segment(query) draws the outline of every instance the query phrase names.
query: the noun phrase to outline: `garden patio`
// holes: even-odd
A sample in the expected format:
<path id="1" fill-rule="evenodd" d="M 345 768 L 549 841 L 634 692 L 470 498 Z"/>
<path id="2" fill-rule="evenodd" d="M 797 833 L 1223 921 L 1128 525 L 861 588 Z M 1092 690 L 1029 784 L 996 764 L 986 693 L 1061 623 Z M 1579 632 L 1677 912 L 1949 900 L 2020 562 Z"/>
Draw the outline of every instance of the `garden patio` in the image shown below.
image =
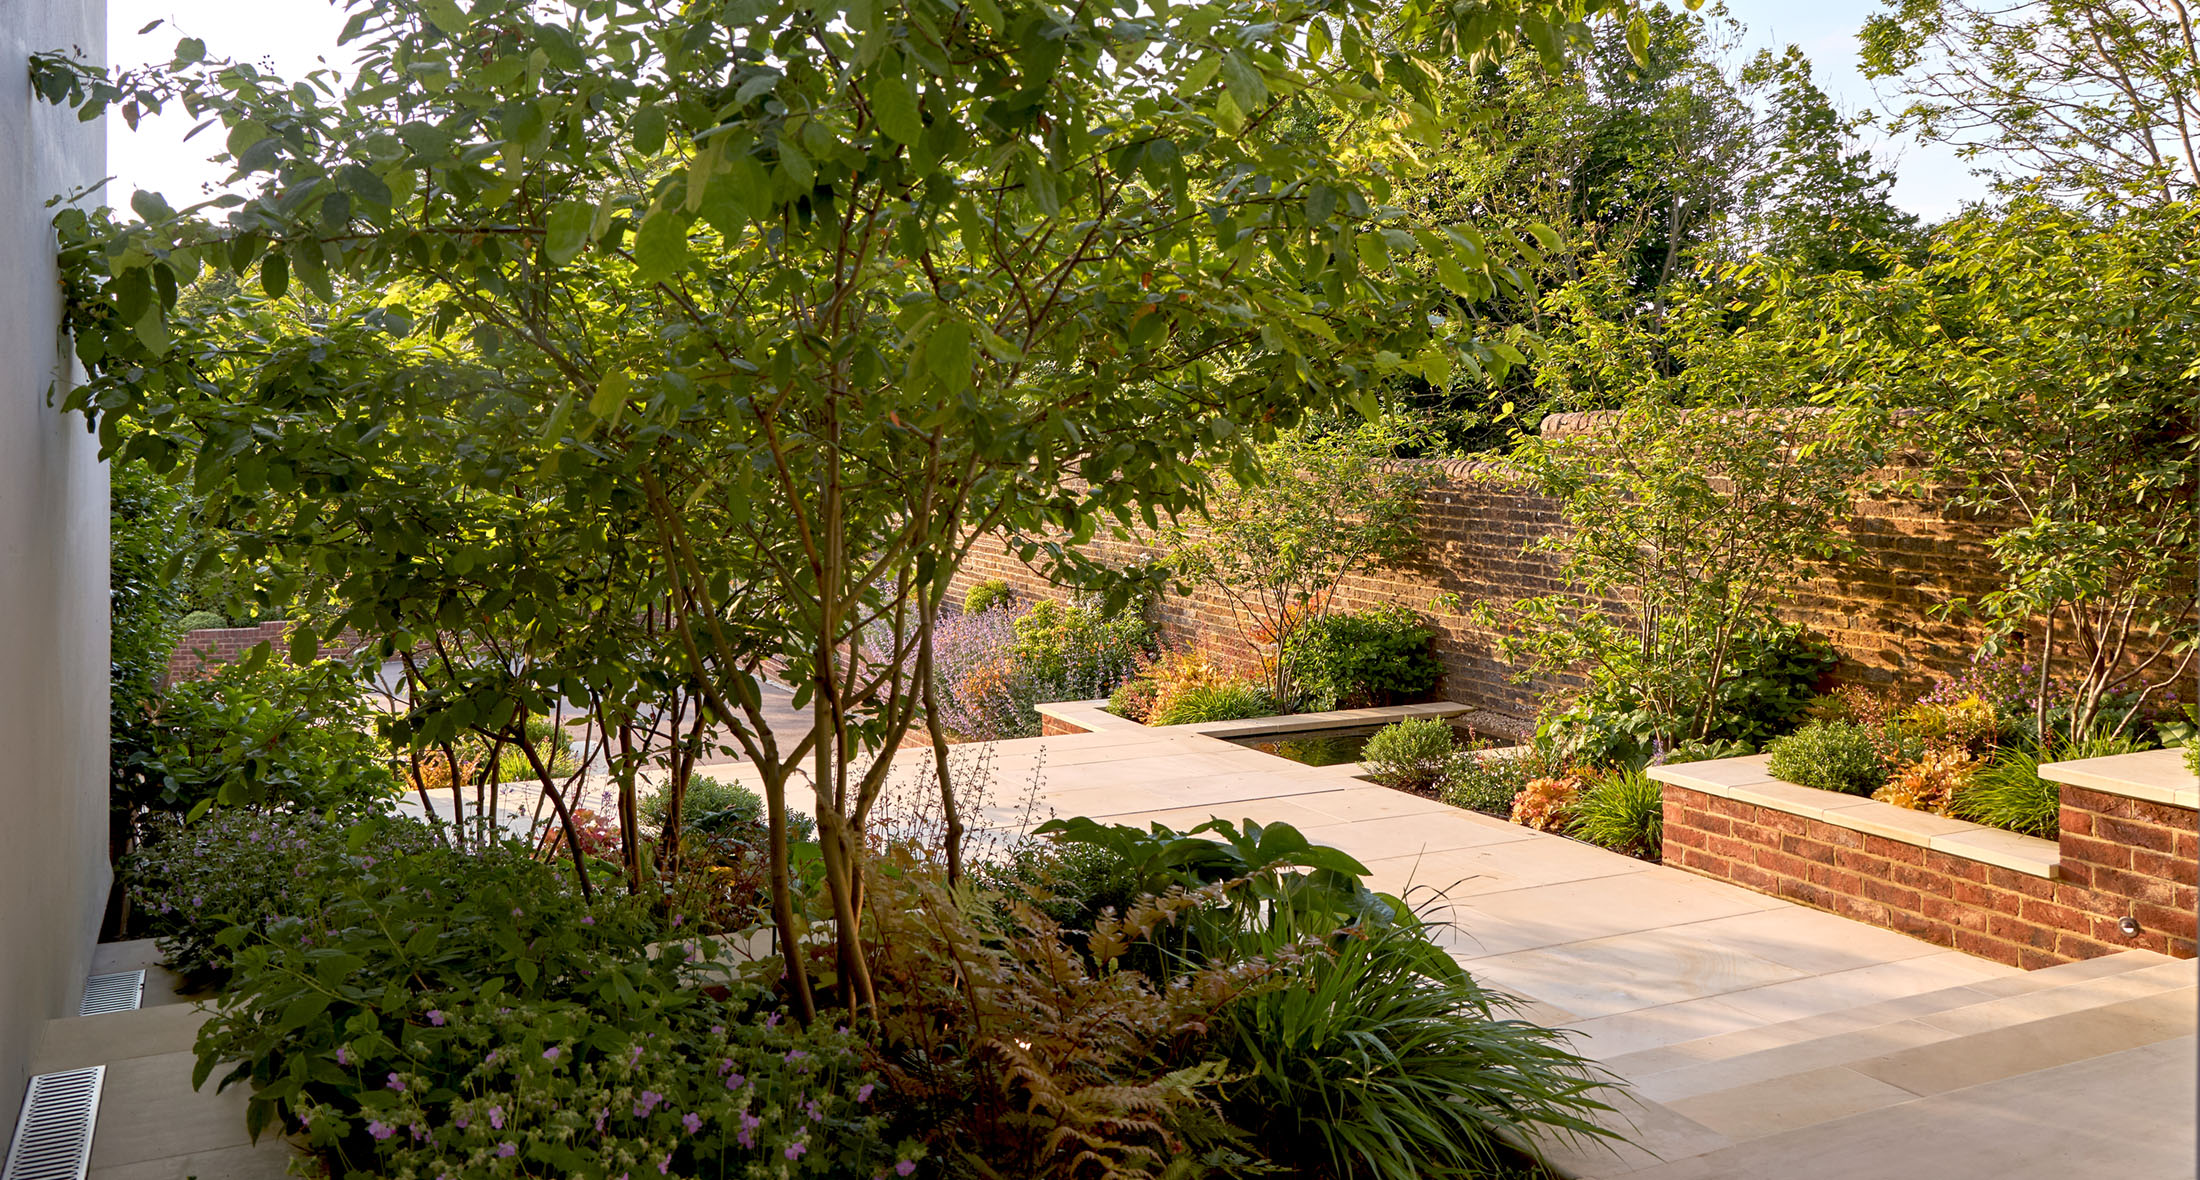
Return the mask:
<path id="1" fill-rule="evenodd" d="M 0 14 L 0 154 L 0 357 L 0 746 L 0 1105 L 9 1180 L 636 1180 L 1792 1180 L 2191 1175 L 2200 935 L 2200 200 L 2200 153 L 2163 146 L 2200 117 L 2191 32 L 2147 0 L 2084 6 L 1908 0 L 1859 27 L 1858 63 L 1913 102 L 1880 124 L 1841 109 L 1798 44 L 1746 58 L 1730 11 L 1632 0 L 1113 0 L 337 0 L 310 64 L 259 60 L 159 18 L 102 53 L 104 0 L 57 0 Z M 1990 197 L 1920 216 L 1872 154 L 1881 127 L 1962 143 Z M 169 129 L 210 169 L 169 190 L 105 179 L 99 128 Z"/>
<path id="2" fill-rule="evenodd" d="M 1050 718 L 1095 729 L 995 744 L 989 773 L 1008 792 L 1038 773 L 1037 817 L 1024 803 L 1000 806 L 993 819 L 1021 825 L 1052 812 L 1187 829 L 1211 817 L 1287 823 L 1364 861 L 1378 887 L 1434 907 L 1446 948 L 1480 977 L 1524 999 L 1522 1017 L 1568 1029 L 1578 1048 L 1628 1085 L 1615 1116 L 1632 1145 L 1547 1144 L 1560 1176 L 1649 1180 L 1867 1180 L 1909 1174 L 1952 1180 L 2059 1180 L 2079 1174 L 2166 1180 L 2189 1175 L 2193 1150 L 2195 962 L 2135 950 L 2030 973 L 1744 889 L 1365 782 L 1356 764 L 1307 767 L 1226 740 L 1275 721 L 1146 729 L 1107 714 L 1093 703 L 1050 706 Z M 91 1180 L 255 1180 L 282 1174 L 286 1144 L 243 1145 L 240 1097 L 189 1093 L 190 1040 L 198 1021 L 153 990 L 145 1014 L 76 1018 L 49 1026 L 40 1069 L 112 1062 L 121 1088 L 93 1147 Z M 94 969 L 119 970 L 154 962 L 117 945 Z"/>

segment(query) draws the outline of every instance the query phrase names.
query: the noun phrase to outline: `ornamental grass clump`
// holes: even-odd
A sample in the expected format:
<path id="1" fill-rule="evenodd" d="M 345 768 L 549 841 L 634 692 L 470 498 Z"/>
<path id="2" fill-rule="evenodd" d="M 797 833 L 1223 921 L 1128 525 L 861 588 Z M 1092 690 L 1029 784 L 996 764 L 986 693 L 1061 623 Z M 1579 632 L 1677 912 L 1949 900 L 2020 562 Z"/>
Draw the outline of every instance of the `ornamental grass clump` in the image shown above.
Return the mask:
<path id="1" fill-rule="evenodd" d="M 1773 740 L 1768 746 L 1768 771 L 1775 777 L 1794 784 L 1849 794 L 1868 795 L 1887 782 L 1888 768 L 1881 747 L 1864 727 L 1848 722 L 1821 719 L 1810 722 L 1792 734 Z"/>
<path id="2" fill-rule="evenodd" d="M 1599 780 L 1580 793 L 1567 834 L 1610 849 L 1646 859 L 1658 860 L 1662 847 L 1663 798 L 1661 785 L 1640 771 L 1624 771 Z"/>

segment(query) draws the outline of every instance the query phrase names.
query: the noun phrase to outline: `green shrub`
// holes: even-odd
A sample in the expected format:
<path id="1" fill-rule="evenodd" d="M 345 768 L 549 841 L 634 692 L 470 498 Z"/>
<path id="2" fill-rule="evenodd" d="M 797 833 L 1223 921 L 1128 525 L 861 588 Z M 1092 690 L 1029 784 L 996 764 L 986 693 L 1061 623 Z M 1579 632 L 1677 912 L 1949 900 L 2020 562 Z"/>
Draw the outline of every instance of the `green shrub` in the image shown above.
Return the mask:
<path id="1" fill-rule="evenodd" d="M 1414 923 L 1400 923 L 1332 941 L 1326 952 L 1306 957 L 1286 985 L 1258 989 L 1225 1009 L 1218 1044 L 1231 1069 L 1222 1091 L 1225 1110 L 1237 1125 L 1256 1130 L 1263 1153 L 1299 1174 L 1413 1180 L 1435 1176 L 1472 1177 L 1501 1172 L 1517 1156 L 1510 1145 L 1532 1129 L 1593 1137 L 1606 1134 L 1588 1120 L 1607 1108 L 1591 1066 L 1567 1050 L 1564 1034 L 1507 1017 L 1510 999 L 1477 983 Z"/>
<path id="2" fill-rule="evenodd" d="M 1370 737 L 1360 759 L 1373 780 L 1384 785 L 1421 794 L 1436 794 L 1455 776 L 1462 758 L 1453 725 L 1439 719 L 1406 719 L 1384 727 Z"/>
<path id="3" fill-rule="evenodd" d="M 1667 717 L 1648 707 L 1628 688 L 1596 685 L 1562 709 L 1539 719 L 1536 743 L 1556 760 L 1605 768 L 1636 769 L 1658 760 L 1661 750 L 1708 746 L 1715 749 L 1753 747 L 1795 728 L 1817 697 L 1817 687 L 1838 661 L 1829 644 L 1815 633 L 1799 627 L 1774 627 L 1737 636 L 1732 644 L 1718 689 L 1712 693 L 1700 675 L 1682 683 L 1682 700 L 1712 702 L 1707 725 L 1698 716 Z"/>
<path id="4" fill-rule="evenodd" d="M 737 782 L 725 782 L 706 775 L 691 775 L 682 800 L 682 828 L 690 833 L 705 834 L 727 832 L 762 831 L 767 823 L 764 800 L 751 789 Z M 640 800 L 640 814 L 645 832 L 662 831 L 669 792 L 659 791 Z M 804 843 L 814 836 L 815 823 L 808 815 L 790 809 L 788 813 L 789 839 Z"/>
<path id="5" fill-rule="evenodd" d="M 1301 706 L 1310 711 L 1392 704 L 1419 698 L 1434 689 L 1442 670 L 1431 645 L 1435 633 L 1416 612 L 1399 605 L 1362 612 L 1329 614 L 1292 629 L 1282 650 L 1301 696 Z"/>
<path id="6" fill-rule="evenodd" d="M 1653 860 L 1659 859 L 1662 847 L 1662 787 L 1640 771 L 1630 770 L 1597 781 L 1579 795 L 1569 834 L 1613 850 Z"/>
<path id="7" fill-rule="evenodd" d="M 2188 773 L 2200 776 L 2200 739 L 2190 740 L 2185 744 L 2183 758 L 2185 767 Z"/>
<path id="8" fill-rule="evenodd" d="M 1255 718 L 1276 714 L 1276 706 L 1265 689 L 1249 681 L 1228 680 L 1217 683 L 1196 685 L 1187 688 L 1152 714 L 1147 723 L 1158 726 Z"/>
<path id="9" fill-rule="evenodd" d="M 1115 715 L 1144 723 L 1150 717 L 1156 703 L 1158 686 L 1151 677 L 1139 676 L 1126 680 L 1110 695 L 1107 710 Z"/>
<path id="10" fill-rule="evenodd" d="M 1770 755 L 1768 770 L 1774 777 L 1803 786 L 1851 794 L 1868 795 L 1886 783 L 1889 772 L 1872 734 L 1861 726 L 1839 721 L 1815 720 L 1790 735 L 1774 739 L 1767 748 Z"/>
<path id="11" fill-rule="evenodd" d="M 206 629 L 226 628 L 230 625 L 221 614 L 210 610 L 196 609 L 185 613 L 176 623 L 176 630 L 182 633 Z"/>
<path id="12" fill-rule="evenodd" d="M 990 609 L 1007 608 L 1013 602 L 1014 594 L 1008 582 L 1000 579 L 991 579 L 975 583 L 967 590 L 963 600 L 962 609 L 965 614 L 976 614 Z"/>
<path id="13" fill-rule="evenodd" d="M 1466 753 L 1459 757 L 1440 796 L 1443 802 L 1509 820 L 1515 799 L 1529 781 L 1551 775 L 1556 767 L 1530 747 L 1513 753 Z"/>
<path id="14" fill-rule="evenodd" d="M 2139 744 L 2116 738 L 2101 738 L 2075 745 L 2065 745 L 2043 760 L 2036 748 L 2021 746 L 2003 749 L 1993 761 L 1973 773 L 1955 792 L 1950 812 L 1958 818 L 2039 838 L 2054 839 L 2059 835 L 2060 784 L 2043 779 L 2037 771 L 2042 761 L 2065 761 L 2133 752 Z"/>
<path id="15" fill-rule="evenodd" d="M 532 715 L 525 721 L 524 732 L 553 777 L 561 780 L 572 775 L 578 768 L 577 757 L 569 730 L 549 716 Z M 529 783 L 540 781 L 534 766 L 517 743 L 507 741 L 501 748 L 498 766 L 498 782 Z M 484 751 L 486 746 L 477 739 L 468 744 Z"/>
<path id="16" fill-rule="evenodd" d="M 129 802 L 154 811 L 188 812 L 216 804 L 360 810 L 379 806 L 399 790 L 375 732 L 377 715 L 352 669 L 331 660 L 295 667 L 271 658 L 264 646 L 256 655 L 222 667 L 209 679 L 178 682 L 161 694 L 143 728 L 140 747 L 133 753 L 141 795 Z"/>

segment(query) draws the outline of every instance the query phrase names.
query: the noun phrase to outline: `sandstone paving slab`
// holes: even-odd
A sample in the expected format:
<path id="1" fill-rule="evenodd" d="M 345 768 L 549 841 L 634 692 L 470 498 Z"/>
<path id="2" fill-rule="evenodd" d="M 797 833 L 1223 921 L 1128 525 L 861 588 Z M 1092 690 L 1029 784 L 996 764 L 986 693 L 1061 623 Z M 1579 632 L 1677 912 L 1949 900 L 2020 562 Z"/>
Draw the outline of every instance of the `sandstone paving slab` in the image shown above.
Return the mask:
<path id="1" fill-rule="evenodd" d="M 1446 937 L 1456 954 L 1474 958 L 1648 930 L 1785 906 L 1790 903 L 1658 866 L 1651 866 L 1643 872 L 1574 880 L 1545 886 L 1484 894 L 1460 899 L 1455 917 L 1459 929 Z"/>
<path id="2" fill-rule="evenodd" d="M 257 1144 L 179 1155 L 164 1156 L 132 1163 L 95 1166 L 88 1170 L 86 1180 L 286 1180 L 290 1163 L 305 1157 L 285 1139 L 268 1138 Z"/>
<path id="3" fill-rule="evenodd" d="M 1748 953 L 1708 946 L 1668 928 L 1478 958 L 1471 964 L 1477 975 L 1510 990 L 1547 999 L 1586 1019 L 1735 992 L 1804 977 L 1801 971 Z"/>
<path id="4" fill-rule="evenodd" d="M 1714 997 L 1642 1008 L 1610 1016 L 1576 1021 L 1566 1027 L 1574 1050 L 1599 1062 L 1670 1045 L 1759 1027 L 1760 1022 L 1753 1016 Z M 1468 970 L 1475 970 L 1474 962 L 1468 962 Z"/>
<path id="5" fill-rule="evenodd" d="M 1998 978 L 2014 970 L 1958 952 L 1942 952 L 1808 976 L 1794 981 L 1738 992 L 1725 997 L 1728 1002 L 1769 1024 L 1812 1016 L 1821 1013 Z"/>
<path id="6" fill-rule="evenodd" d="M 245 1123 L 246 1087 L 237 1084 L 217 1095 L 213 1079 L 201 1090 L 192 1090 L 190 1078 L 196 1058 L 188 1051 L 122 1059 L 108 1063 L 90 1159 L 91 1170 L 250 1145 Z"/>
<path id="7" fill-rule="evenodd" d="M 2191 1036 L 2197 1026 L 2193 994 L 2180 990 L 2025 1022 L 1859 1061 L 1854 1070 L 1917 1094 L 1934 1094 L 1973 1086 L 2122 1050 Z"/>
<path id="8" fill-rule="evenodd" d="M 1378 887 L 1395 892 L 1402 885 L 1410 884 L 1432 890 L 1445 902 L 1455 903 L 1473 895 L 1648 871 L 1649 862 L 1614 856 L 1604 850 L 1569 841 L 1561 842 L 1515 840 L 1463 848 L 1365 860 Z"/>
<path id="9" fill-rule="evenodd" d="M 1905 935 L 1856 922 L 1826 912 L 1797 906 L 1757 911 L 1690 924 L 1683 928 L 1689 937 L 1715 945 L 1746 947 L 1750 953 L 1813 973 L 1841 970 L 1937 953 L 1940 948 Z"/>
<path id="10" fill-rule="evenodd" d="M 1308 790 L 1309 786 L 1319 785 L 1293 775 L 1293 782 L 1303 793 L 1295 796 L 1308 806 L 1327 813 L 1336 820 L 1357 821 L 1403 815 L 1454 816 L 1470 820 L 1487 820 L 1488 824 L 1509 827 L 1517 826 L 1489 819 L 1411 793 L 1347 778 L 1328 789 Z"/>
<path id="11" fill-rule="evenodd" d="M 211 1014 L 192 1004 L 168 1004 L 134 1010 L 88 1016 L 59 1018 L 42 1022 L 30 1072 L 36 1075 L 132 1058 L 192 1051 L 198 1030 Z"/>
<path id="12" fill-rule="evenodd" d="M 1627 1176 L 1632 1180 L 1879 1180 L 1914 1177 L 1938 1180 L 2189 1180 L 2194 1174 L 2195 1041 L 2188 1036 L 2037 1071 L 1735 1143 L 1685 1157 L 1667 1151 L 1663 1164 L 1631 1169 L 1624 1166 L 1573 1170 L 1570 1174 L 1587 1178 Z"/>
<path id="13" fill-rule="evenodd" d="M 161 965 L 165 958 L 159 950 L 155 938 L 100 943 L 95 946 L 90 967 L 90 974 L 114 973 Z"/>
<path id="14" fill-rule="evenodd" d="M 1832 1067 L 1757 1080 L 1751 1084 L 1671 1101 L 1644 1094 L 1680 1115 L 1738 1141 L 1774 1134 L 1896 1104 L 1916 1097 L 1907 1091 L 1845 1068 Z"/>

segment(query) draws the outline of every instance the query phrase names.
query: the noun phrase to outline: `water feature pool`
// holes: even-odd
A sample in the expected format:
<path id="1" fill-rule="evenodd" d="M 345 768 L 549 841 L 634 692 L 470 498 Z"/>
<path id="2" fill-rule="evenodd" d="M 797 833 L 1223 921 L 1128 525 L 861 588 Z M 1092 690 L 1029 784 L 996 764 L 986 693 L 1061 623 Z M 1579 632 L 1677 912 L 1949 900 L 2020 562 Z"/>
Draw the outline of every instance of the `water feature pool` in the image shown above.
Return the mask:
<path id="1" fill-rule="evenodd" d="M 1358 762 L 1369 738 L 1384 725 L 1362 725 L 1243 735 L 1224 738 L 1232 743 L 1307 765 L 1319 767 Z M 1490 744 L 1465 727 L 1454 722 L 1455 738 L 1462 748 L 1472 749 Z"/>

